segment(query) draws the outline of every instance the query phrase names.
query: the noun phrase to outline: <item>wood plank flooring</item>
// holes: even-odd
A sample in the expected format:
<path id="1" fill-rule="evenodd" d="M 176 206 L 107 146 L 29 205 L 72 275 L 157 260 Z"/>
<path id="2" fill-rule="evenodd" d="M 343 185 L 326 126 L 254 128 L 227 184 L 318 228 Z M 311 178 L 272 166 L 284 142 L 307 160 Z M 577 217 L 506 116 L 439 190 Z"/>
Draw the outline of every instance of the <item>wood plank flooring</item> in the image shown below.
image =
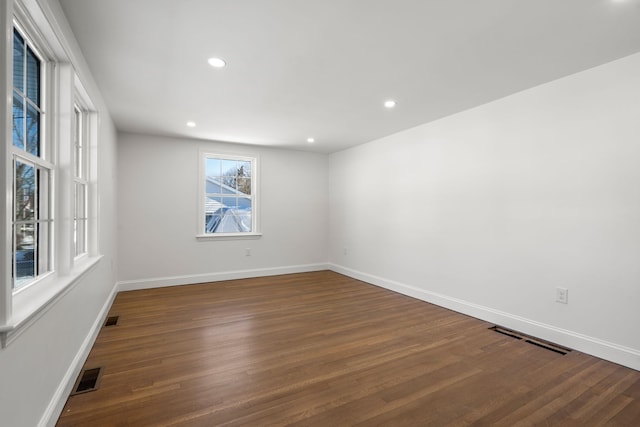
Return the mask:
<path id="1" fill-rule="evenodd" d="M 86 368 L 105 367 L 99 390 L 69 397 L 57 426 L 468 426 L 520 426 L 543 425 L 574 426 L 640 426 L 640 372 L 573 351 L 563 356 L 490 330 L 488 323 L 342 276 L 330 271 L 118 293 L 109 315 L 120 315 L 118 325 L 102 329 L 85 364 Z"/>

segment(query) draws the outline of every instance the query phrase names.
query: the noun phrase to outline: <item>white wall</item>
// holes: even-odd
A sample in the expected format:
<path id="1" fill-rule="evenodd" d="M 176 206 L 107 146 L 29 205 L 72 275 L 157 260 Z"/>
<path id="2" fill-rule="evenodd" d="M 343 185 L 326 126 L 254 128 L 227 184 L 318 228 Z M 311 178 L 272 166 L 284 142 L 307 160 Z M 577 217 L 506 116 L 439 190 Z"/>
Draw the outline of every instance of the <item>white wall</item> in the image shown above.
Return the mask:
<path id="1" fill-rule="evenodd" d="M 328 225 L 328 156 L 296 151 L 182 139 L 121 133 L 118 139 L 119 210 L 118 215 L 118 254 L 121 289 L 125 289 L 199 282 L 214 280 L 326 268 Z M 198 212 L 199 149 L 229 153 L 259 155 L 260 205 L 263 237 L 248 240 L 200 241 L 196 239 Z M 245 256 L 245 248 L 251 248 L 251 256 Z"/>
<path id="2" fill-rule="evenodd" d="M 566 345 L 640 369 L 640 308 L 640 54 L 635 55 L 498 100 L 488 104 L 330 156 L 330 260 L 334 269 L 359 278 Z M 569 302 L 566 306 L 555 302 L 555 287 L 569 288 Z"/>

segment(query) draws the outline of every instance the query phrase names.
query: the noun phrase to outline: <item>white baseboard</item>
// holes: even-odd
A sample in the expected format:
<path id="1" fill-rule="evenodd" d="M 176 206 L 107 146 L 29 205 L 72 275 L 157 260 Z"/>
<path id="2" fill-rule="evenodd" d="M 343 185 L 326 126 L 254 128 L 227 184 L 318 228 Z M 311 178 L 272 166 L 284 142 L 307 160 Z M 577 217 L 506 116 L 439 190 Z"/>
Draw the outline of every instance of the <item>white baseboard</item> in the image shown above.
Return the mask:
<path id="1" fill-rule="evenodd" d="M 338 273 L 405 295 L 498 325 L 518 331 L 569 348 L 640 371 L 640 351 L 585 335 L 528 319 L 522 317 L 451 297 L 355 270 L 339 265 L 329 263 L 329 269 Z"/>
<path id="2" fill-rule="evenodd" d="M 319 263 L 317 264 L 312 264 L 289 266 L 255 269 L 240 270 L 202 274 L 164 277 L 136 280 L 118 281 L 118 291 L 128 291 L 182 285 L 250 278 L 299 273 L 326 270 L 330 268 L 327 263 Z"/>
<path id="3" fill-rule="evenodd" d="M 73 386 L 92 347 L 103 324 L 107 314 L 114 300 L 118 290 L 117 285 L 114 285 L 112 290 L 95 320 L 90 330 L 60 383 L 50 402 L 38 424 L 39 427 L 51 427 L 55 426 Z"/>

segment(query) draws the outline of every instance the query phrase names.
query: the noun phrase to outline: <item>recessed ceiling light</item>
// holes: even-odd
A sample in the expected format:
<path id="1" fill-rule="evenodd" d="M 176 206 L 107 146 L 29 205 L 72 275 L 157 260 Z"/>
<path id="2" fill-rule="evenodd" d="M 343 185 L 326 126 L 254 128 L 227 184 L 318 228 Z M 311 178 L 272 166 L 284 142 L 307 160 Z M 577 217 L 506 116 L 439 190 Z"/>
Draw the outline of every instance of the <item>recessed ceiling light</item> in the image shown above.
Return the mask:
<path id="1" fill-rule="evenodd" d="M 389 109 L 394 108 L 396 105 L 397 104 L 396 101 L 392 100 L 388 100 L 384 102 L 384 106 Z"/>
<path id="2" fill-rule="evenodd" d="M 311 137 L 309 137 L 308 139 L 307 137 L 307 142 L 310 143 L 310 144 L 315 142 L 315 139 Z"/>
<path id="3" fill-rule="evenodd" d="M 226 62 L 222 59 L 214 57 L 208 59 L 208 63 L 213 67 L 217 68 L 221 68 L 226 66 Z"/>
<path id="4" fill-rule="evenodd" d="M 189 121 L 185 124 L 189 127 L 195 127 L 196 125 L 196 123 L 192 121 Z"/>

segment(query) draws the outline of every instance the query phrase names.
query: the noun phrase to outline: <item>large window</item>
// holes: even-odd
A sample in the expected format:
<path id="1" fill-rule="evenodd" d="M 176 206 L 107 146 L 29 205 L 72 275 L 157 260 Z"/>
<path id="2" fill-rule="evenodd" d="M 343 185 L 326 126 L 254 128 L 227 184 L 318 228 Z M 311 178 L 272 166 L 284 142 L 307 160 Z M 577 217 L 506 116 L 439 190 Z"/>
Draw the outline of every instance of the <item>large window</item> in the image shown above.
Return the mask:
<path id="1" fill-rule="evenodd" d="M 42 57 L 23 32 L 14 27 L 13 36 L 13 92 L 12 165 L 13 169 L 12 230 L 12 287 L 16 290 L 30 283 L 51 270 L 51 240 L 52 224 L 51 195 L 52 163 L 48 161 L 50 150 L 45 143 L 43 128 L 45 112 L 43 106 L 43 80 L 44 69 Z"/>
<path id="2" fill-rule="evenodd" d="M 74 105 L 74 212 L 73 235 L 74 254 L 76 257 L 86 253 L 87 249 L 88 213 L 88 184 L 86 130 L 86 115 L 78 105 Z"/>
<path id="3" fill-rule="evenodd" d="M 256 177 L 257 159 L 250 157 L 210 154 L 204 154 L 204 202 L 202 214 L 204 219 L 201 233 L 212 235 L 256 234 L 257 230 L 256 187 Z"/>

